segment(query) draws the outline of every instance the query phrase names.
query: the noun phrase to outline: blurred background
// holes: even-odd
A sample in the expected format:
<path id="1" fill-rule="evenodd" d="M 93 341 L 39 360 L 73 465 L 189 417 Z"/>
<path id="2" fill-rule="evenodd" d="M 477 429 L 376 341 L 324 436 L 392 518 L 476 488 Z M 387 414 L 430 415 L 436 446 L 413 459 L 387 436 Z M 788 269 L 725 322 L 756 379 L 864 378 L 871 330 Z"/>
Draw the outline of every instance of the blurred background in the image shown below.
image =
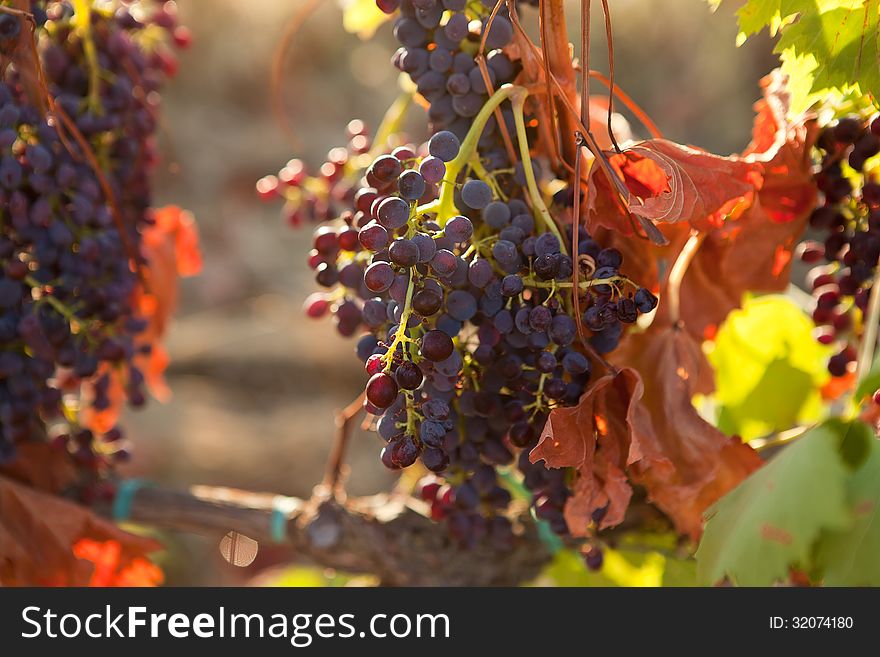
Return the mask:
<path id="1" fill-rule="evenodd" d="M 193 29 L 194 45 L 181 56 L 180 72 L 163 93 L 162 165 L 155 182 L 157 205 L 175 204 L 193 211 L 199 223 L 205 264 L 201 276 L 184 281 L 181 302 L 168 344 L 173 361 L 167 374 L 174 396 L 167 404 L 153 403 L 126 418 L 136 455 L 126 474 L 144 476 L 167 485 L 212 484 L 307 497 L 321 478 L 333 435 L 333 412 L 357 397 L 363 386 L 362 368 L 355 358 L 353 343 L 338 336 L 330 323 L 304 318 L 300 306 L 315 286 L 305 260 L 311 245 L 311 228 L 291 229 L 280 216 L 280 204 L 259 202 L 253 184 L 295 155 L 317 169 L 330 148 L 343 143 L 347 121 L 358 117 L 374 129 L 398 91 L 390 56 L 396 47 L 389 24 L 382 26 L 368 43 L 344 32 L 339 0 L 324 0 L 298 33 L 284 59 L 282 100 L 295 140 L 286 136 L 271 111 L 271 62 L 287 24 L 304 4 L 305 0 L 178 0 L 181 22 Z M 612 0 L 616 81 L 647 111 L 668 138 L 725 154 L 740 150 L 749 142 L 753 102 L 759 98 L 758 80 L 777 64 L 765 34 L 736 49 L 735 2 L 727 2 L 714 14 L 703 0 Z M 164 563 L 168 584 L 233 584 L 247 581 L 266 563 L 288 556 L 265 548 L 253 566 L 243 570 L 224 563 L 215 542 L 188 536 L 166 536 L 169 552 Z M 378 461 L 379 438 L 356 433 L 348 462 L 353 466 L 347 490 L 359 496 L 390 488 L 394 479 Z M 592 67 L 608 72 L 601 3 L 595 3 Z M 577 40 L 580 2 L 570 2 L 570 33 Z M 534 9 L 523 7 L 523 23 L 534 24 Z M 417 108 L 412 123 L 420 126 Z"/>

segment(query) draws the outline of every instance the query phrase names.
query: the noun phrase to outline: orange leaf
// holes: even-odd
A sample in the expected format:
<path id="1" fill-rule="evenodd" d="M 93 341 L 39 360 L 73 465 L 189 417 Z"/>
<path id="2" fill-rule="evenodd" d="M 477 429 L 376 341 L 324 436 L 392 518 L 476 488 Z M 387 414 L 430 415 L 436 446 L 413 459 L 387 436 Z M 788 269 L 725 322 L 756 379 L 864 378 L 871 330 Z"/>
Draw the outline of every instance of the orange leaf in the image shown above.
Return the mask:
<path id="1" fill-rule="evenodd" d="M 629 472 L 632 480 L 645 487 L 651 500 L 673 520 L 678 531 L 697 539 L 702 530 L 702 517 L 707 508 L 762 464 L 760 457 L 749 447 L 736 438 L 728 437 L 702 418 L 691 402 L 694 393 L 705 391 L 711 380 L 711 369 L 698 343 L 686 332 L 675 328 L 655 329 L 632 338 L 616 356 L 616 360 L 641 372 L 644 378 L 644 394 L 640 402 L 650 417 L 650 430 L 642 440 L 643 458 L 634 459 Z"/>
<path id="2" fill-rule="evenodd" d="M 627 367 L 600 379 L 582 396 L 577 406 L 552 410 L 539 442 L 529 455 L 533 463 L 543 459 L 549 468 L 573 467 L 579 475 L 563 513 L 573 536 L 586 536 L 595 511 L 608 507 L 598 528 L 611 527 L 623 521 L 635 483 L 646 488 L 650 500 L 671 518 L 679 532 L 696 538 L 701 534 L 704 510 L 763 463 L 753 450 L 736 439 L 729 438 L 700 417 L 690 401 L 695 391 L 707 387 L 710 371 L 698 344 L 683 330 L 653 330 L 631 338 L 617 357 Z"/>
<path id="3" fill-rule="evenodd" d="M 0 475 L 0 584 L 7 586 L 60 585 L 79 586 L 88 584 L 95 572 L 94 565 L 74 554 L 73 545 L 85 537 L 99 541 L 115 541 L 119 546 L 121 563 L 128 563 L 160 547 L 155 541 L 129 534 L 85 508 L 58 497 L 34 490 Z"/>
<path id="4" fill-rule="evenodd" d="M 198 245 L 198 235 L 193 215 L 173 205 L 153 211 L 153 223 L 144 230 L 142 237 L 146 263 L 143 269 L 146 288 L 138 287 L 131 301 L 139 316 L 147 321 L 147 328 L 136 337 L 137 350 L 132 362 L 144 375 L 147 386 L 154 397 L 163 402 L 170 397 L 170 391 L 163 377 L 169 359 L 162 343 L 177 305 L 179 277 L 195 275 L 201 269 L 202 261 Z M 100 373 L 107 372 L 111 379 L 109 394 L 111 404 L 106 410 L 96 411 L 87 405 L 83 408 L 83 423 L 100 434 L 115 426 L 125 401 L 124 371 L 116 368 L 105 368 Z M 87 399 L 90 393 L 87 386 L 83 393 Z M 147 346 L 151 348 L 145 353 L 139 348 Z"/>
<path id="5" fill-rule="evenodd" d="M 721 224 L 725 216 L 741 204 L 760 182 L 761 163 L 748 162 L 736 157 L 721 157 L 696 148 L 659 139 L 641 142 L 609 157 L 609 162 L 628 190 L 627 207 L 631 213 L 657 224 L 686 223 L 697 229 L 706 229 Z M 593 232 L 599 226 L 619 231 L 626 235 L 636 232 L 631 220 L 617 202 L 614 189 L 598 163 L 594 162 L 589 175 L 591 184 L 587 195 L 588 227 Z"/>
<path id="6" fill-rule="evenodd" d="M 574 487 L 574 494 L 567 502 L 564 511 L 569 528 L 574 536 L 585 536 L 594 511 L 608 507 L 600 526 L 604 528 L 618 524 L 623 520 L 632 492 L 624 474 L 629 456 L 633 433 L 639 431 L 646 419 L 635 403 L 642 394 L 642 383 L 637 373 L 629 369 L 602 377 L 584 393 L 577 406 L 552 409 L 537 446 L 530 452 L 530 459 L 533 463 L 543 459 L 549 468 L 574 467 L 578 472 L 578 479 Z"/>
<path id="7" fill-rule="evenodd" d="M 122 546 L 118 541 L 112 540 L 102 542 L 84 538 L 75 543 L 72 550 L 76 557 L 93 563 L 94 567 L 88 586 L 93 587 L 151 587 L 162 583 L 164 576 L 160 568 L 143 558 L 135 557 L 128 560 L 123 559 Z"/>
<path id="8" fill-rule="evenodd" d="M 816 136 L 816 125 L 812 122 L 789 122 L 787 118 L 788 97 L 785 88 L 785 76 L 775 71 L 761 80 L 765 98 L 757 103 L 753 141 L 744 153 L 745 159 L 763 162 L 764 172 L 760 187 L 752 196 L 750 205 L 732 214 L 722 226 L 709 232 L 684 276 L 681 289 L 682 318 L 691 334 L 700 340 L 721 323 L 730 311 L 740 306 L 744 292 L 779 292 L 787 288 L 794 249 L 815 204 L 817 190 L 812 176 L 810 152 Z"/>

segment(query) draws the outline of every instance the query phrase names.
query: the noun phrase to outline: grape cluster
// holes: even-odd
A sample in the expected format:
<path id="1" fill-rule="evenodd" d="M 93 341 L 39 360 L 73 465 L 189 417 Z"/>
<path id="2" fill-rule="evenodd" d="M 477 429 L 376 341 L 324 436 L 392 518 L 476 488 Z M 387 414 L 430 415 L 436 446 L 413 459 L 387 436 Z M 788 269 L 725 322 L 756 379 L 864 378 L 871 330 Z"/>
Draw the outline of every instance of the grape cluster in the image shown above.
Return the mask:
<path id="1" fill-rule="evenodd" d="M 315 318 L 331 312 L 343 336 L 367 329 L 356 348 L 369 378 L 366 387 L 367 410 L 377 418 L 377 432 L 387 443 L 381 454 L 382 463 L 395 470 L 420 461 L 427 469 L 444 475 L 456 485 L 437 487 L 431 500 L 433 517 L 448 519 L 451 534 L 465 545 L 487 534 L 501 542 L 509 540 L 509 522 L 500 512 L 510 503 L 510 494 L 498 479 L 497 468 L 515 463 L 514 451 L 533 446 L 551 408 L 559 404 L 576 404 L 589 382 L 593 364 L 575 344 L 578 330 L 569 305 L 573 264 L 568 243 L 539 223 L 526 203 L 519 199 L 499 200 L 488 183 L 467 177 L 454 187 L 454 206 L 460 211 L 443 222 L 420 209 L 438 196 L 437 183 L 446 184 L 447 164 L 459 155 L 460 141 L 451 131 L 439 131 L 422 149 L 400 148 L 373 161 L 356 196 L 356 210 L 336 226 L 323 225 L 316 230 L 312 258 L 318 282 L 331 291 L 310 296 L 305 311 Z M 603 249 L 581 228 L 579 254 L 582 264 L 588 263 L 581 298 L 592 347 L 601 354 L 611 350 L 620 338 L 625 325 L 656 306 L 656 299 L 644 288 L 625 294 L 631 283 L 620 274 L 621 254 L 614 249 Z M 536 510 L 560 533 L 566 532 L 562 509 L 568 496 L 564 472 L 530 464 L 525 450 L 518 461 L 528 486 L 536 495 Z"/>
<path id="2" fill-rule="evenodd" d="M 143 374 L 131 363 L 138 350 L 135 340 L 146 322 L 133 313 L 130 300 L 138 285 L 139 232 L 150 220 L 149 174 L 157 156 L 154 140 L 158 110 L 155 91 L 176 66 L 168 43 L 186 44 L 189 34 L 177 26 L 173 3 L 138 3 L 139 10 L 149 10 L 147 23 L 134 18 L 130 3 L 117 5 L 115 13 L 94 12 L 86 36 L 72 24 L 73 10 L 68 2 L 33 2 L 31 8 L 38 25 L 40 60 L 50 95 L 75 127 L 74 131 L 56 116 L 47 116 L 32 102 L 34 72 L 9 68 L 0 84 L 0 195 L 3 207 L 0 237 L 0 462 L 13 457 L 16 443 L 52 433 L 86 470 L 96 471 L 128 454 L 115 446 L 122 435 L 117 427 L 98 437 L 73 419 L 86 404 L 98 412 L 110 407 L 111 372 L 123 372 L 126 396 L 134 407 L 145 403 Z M 147 52 L 138 43 L 138 32 L 155 25 L 169 37 Z M 100 157 L 105 180 L 114 194 L 112 204 L 75 133 Z M 85 37 L 94 45 L 94 62 L 84 55 Z M 19 21 L 18 30 L 26 29 L 19 18 L 4 14 L 3 21 Z M 88 396 L 72 403 L 88 382 Z M 0 29 L 0 39 L 16 30 Z"/>
<path id="3" fill-rule="evenodd" d="M 857 117 L 846 117 L 823 130 L 817 142 L 818 171 L 814 177 L 822 196 L 822 202 L 810 215 L 810 226 L 822 239 L 807 240 L 799 246 L 799 257 L 806 263 L 818 265 L 810 271 L 809 280 L 816 303 L 813 318 L 818 327 L 818 339 L 821 343 L 835 346 L 835 352 L 829 360 L 828 370 L 835 377 L 843 377 L 855 367 L 858 341 L 880 252 L 880 183 L 876 166 L 870 171 L 866 170 L 866 163 L 880 152 L 880 116 L 869 122 Z"/>
<path id="4" fill-rule="evenodd" d="M 569 472 L 529 463 L 528 454 L 553 408 L 577 403 L 589 385 L 596 357 L 615 349 L 627 326 L 656 307 L 657 298 L 625 277 L 621 252 L 599 245 L 582 226 L 578 229 L 577 252 L 573 254 L 570 225 L 560 230 L 546 208 L 527 202 L 525 166 L 531 166 L 539 185 L 547 181 L 537 161 L 510 163 L 495 116 L 480 112 L 490 97 L 474 58 L 492 3 L 467 3 L 450 0 L 378 0 L 378 6 L 389 13 L 400 10 L 393 32 L 402 45 L 393 58 L 394 64 L 410 75 L 428 104 L 430 138 L 425 144 L 401 146 L 374 158 L 355 176 L 350 205 L 316 228 L 309 263 L 322 290 L 307 298 L 304 311 L 311 317 L 332 316 L 342 336 L 359 336 L 356 351 L 366 370 L 365 406 L 385 444 L 379 457 L 389 469 L 403 469 L 419 461 L 431 474 L 420 484 L 420 495 L 429 504 L 433 518 L 446 521 L 451 537 L 465 547 L 484 539 L 504 547 L 514 536 L 507 513 L 511 500 L 511 478 L 518 467 L 537 515 L 560 534 L 568 533 L 562 509 L 571 493 Z M 501 50 L 511 39 L 510 20 L 500 11 L 486 43 L 494 88 L 514 78 L 520 66 Z M 516 133 L 511 106 L 500 106 L 511 133 Z M 575 266 L 580 276 L 577 291 L 572 280 Z M 582 315 L 575 320 L 575 295 Z"/>
<path id="5" fill-rule="evenodd" d="M 486 102 L 490 91 L 514 80 L 520 69 L 518 62 L 513 61 L 501 50 L 511 42 L 514 31 L 505 7 L 500 10 L 490 25 L 488 12 L 475 13 L 465 0 L 377 0 L 378 7 L 389 14 L 399 9 L 399 17 L 394 21 L 393 32 L 400 46 L 392 58 L 394 66 L 409 76 L 422 96 L 429 103 L 428 116 L 431 133 L 447 129 L 463 140 L 473 119 Z M 513 167 L 504 148 L 499 127 L 494 116 L 488 122 L 481 136 L 480 153 L 490 171 Z M 476 56 L 484 37 L 486 49 L 485 71 L 478 66 Z M 513 132 L 513 114 L 506 108 L 500 111 L 508 131 Z M 495 3 L 486 1 L 483 8 L 491 9 Z"/>
<path id="6" fill-rule="evenodd" d="M 347 145 L 331 149 L 315 174 L 311 172 L 302 160 L 295 158 L 288 161 L 277 174 L 264 176 L 256 184 L 257 195 L 267 201 L 282 198 L 285 203 L 285 215 L 288 223 L 295 227 L 305 223 L 317 223 L 334 219 L 353 204 L 357 176 L 351 173 L 359 170 L 358 161 L 370 151 L 371 140 L 366 127 L 362 121 L 356 119 L 349 122 L 346 132 L 348 139 Z"/>

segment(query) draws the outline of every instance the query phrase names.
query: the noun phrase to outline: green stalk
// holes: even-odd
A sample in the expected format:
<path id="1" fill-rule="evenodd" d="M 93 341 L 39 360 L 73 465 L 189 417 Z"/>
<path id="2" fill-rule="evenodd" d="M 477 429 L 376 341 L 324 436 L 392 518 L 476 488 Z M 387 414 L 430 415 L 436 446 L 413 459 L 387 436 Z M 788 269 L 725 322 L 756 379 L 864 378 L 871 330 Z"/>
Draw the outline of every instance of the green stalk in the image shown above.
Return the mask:
<path id="1" fill-rule="evenodd" d="M 92 9 L 90 0 L 73 0 L 74 10 L 73 24 L 76 32 L 82 40 L 89 76 L 88 108 L 99 116 L 102 112 L 102 107 L 100 101 L 100 68 L 98 62 L 97 53 L 91 31 L 91 15 Z"/>
<path id="2" fill-rule="evenodd" d="M 524 105 L 528 92 L 525 88 L 517 87 L 516 92 L 511 98 L 521 159 L 529 193 L 533 206 L 537 211 L 546 227 L 557 237 L 563 255 L 567 252 L 563 238 L 557 226 L 545 204 L 537 184 L 531 162 L 524 118 Z"/>
<path id="3" fill-rule="evenodd" d="M 496 108 L 505 100 L 509 98 L 519 91 L 526 92 L 523 88 L 507 84 L 499 88 L 487 101 L 476 116 L 461 146 L 457 157 L 446 164 L 446 175 L 441 185 L 438 200 L 420 207 L 416 210 L 420 214 L 432 212 L 437 212 L 437 220 L 442 229 L 448 219 L 458 214 L 454 204 L 454 197 L 455 181 L 463 169 L 468 165 L 476 151 L 478 142 L 486 124 Z"/>
<path id="4" fill-rule="evenodd" d="M 398 132 L 414 97 L 414 92 L 402 92 L 395 100 L 386 112 L 377 130 L 373 141 L 373 145 L 368 155 L 367 165 L 383 153 L 386 143 L 391 135 Z"/>
<path id="5" fill-rule="evenodd" d="M 880 320 L 880 264 L 877 264 L 877 272 L 873 281 L 867 311 L 863 321 L 865 329 L 858 357 L 856 384 L 854 389 L 858 389 L 859 385 L 871 369 L 873 362 L 877 339 L 878 327 Z"/>

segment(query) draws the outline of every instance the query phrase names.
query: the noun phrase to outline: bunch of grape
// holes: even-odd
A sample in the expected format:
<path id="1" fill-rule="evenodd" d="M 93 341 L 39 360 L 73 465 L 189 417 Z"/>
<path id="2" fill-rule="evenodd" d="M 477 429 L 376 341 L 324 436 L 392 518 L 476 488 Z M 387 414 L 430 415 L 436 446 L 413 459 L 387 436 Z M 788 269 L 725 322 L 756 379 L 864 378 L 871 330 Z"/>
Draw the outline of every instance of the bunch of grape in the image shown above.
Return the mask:
<path id="1" fill-rule="evenodd" d="M 505 201 L 496 198 L 490 185 L 479 179 L 464 179 L 453 192 L 458 213 L 442 224 L 419 208 L 438 196 L 436 186 L 446 177 L 446 164 L 458 156 L 460 142 L 451 131 L 437 132 L 423 149 L 400 148 L 375 160 L 365 174 L 365 186 L 356 193 L 357 209 L 340 227 L 320 226 L 314 238 L 318 282 L 333 291 L 311 296 L 305 310 L 314 318 L 332 312 L 342 335 L 368 329 L 356 346 L 369 378 L 366 388 L 367 410 L 378 418 L 377 431 L 387 443 L 380 458 L 391 469 L 407 467 L 420 458 L 425 468 L 441 474 L 456 485 L 437 487 L 431 501 L 434 518 L 448 518 L 451 534 L 465 545 L 487 534 L 502 542 L 509 540 L 510 524 L 500 512 L 510 504 L 510 494 L 498 480 L 496 468 L 514 463 L 514 450 L 533 446 L 550 409 L 559 404 L 575 404 L 586 389 L 593 366 L 576 344 L 577 326 L 570 313 L 572 262 L 569 244 L 539 224 L 526 203 L 516 198 Z M 644 288 L 624 293 L 631 285 L 619 271 L 623 260 L 617 250 L 600 248 L 582 228 L 578 254 L 593 265 L 581 295 L 591 344 L 600 354 L 611 350 L 620 338 L 624 326 L 655 307 L 656 299 Z M 528 487 L 536 493 L 537 510 L 560 533 L 566 531 L 562 511 L 568 493 L 563 472 L 531 465 L 525 455 L 519 459 Z"/>
<path id="2" fill-rule="evenodd" d="M 354 172 L 359 172 L 363 167 L 358 165 L 359 160 L 370 151 L 371 141 L 365 125 L 360 119 L 349 122 L 346 131 L 348 141 L 346 146 L 333 148 L 328 152 L 326 160 L 318 169 L 317 174 L 312 174 L 301 160 L 294 158 L 287 162 L 276 175 L 267 175 L 257 182 L 256 187 L 259 197 L 264 200 L 283 199 L 285 203 L 285 215 L 289 224 L 295 227 L 305 223 L 316 223 L 334 219 L 353 204 L 357 176 Z"/>
<path id="3" fill-rule="evenodd" d="M 822 202 L 810 216 L 810 227 L 824 237 L 824 241 L 808 240 L 799 245 L 799 255 L 804 262 L 817 265 L 810 273 L 809 279 L 816 302 L 813 318 L 819 328 L 818 339 L 823 344 L 835 345 L 835 354 L 829 359 L 828 368 L 833 377 L 841 377 L 852 371 L 856 363 L 857 347 L 880 252 L 880 173 L 876 165 L 868 171 L 865 164 L 880 152 L 880 116 L 869 122 L 857 117 L 847 117 L 824 129 L 819 138 L 816 149 L 819 169 L 814 178 L 822 195 Z"/>
<path id="4" fill-rule="evenodd" d="M 0 194 L 3 204 L 0 231 L 0 462 L 12 458 L 16 443 L 52 434 L 86 470 L 96 472 L 127 453 L 115 447 L 122 434 L 117 427 L 98 437 L 74 419 L 87 403 L 97 412 L 110 407 L 110 372 L 122 372 L 128 399 L 134 407 L 144 404 L 144 376 L 131 362 L 136 353 L 135 338 L 146 327 L 143 319 L 132 314 L 131 299 L 138 285 L 140 229 L 150 221 L 149 173 L 156 159 L 154 139 L 158 109 L 155 92 L 174 66 L 170 50 L 163 44 L 148 52 L 138 44 L 139 34 L 153 25 L 169 37 L 162 42 L 184 44 L 188 35 L 175 25 L 174 3 L 137 3 L 137 8 L 151 18 L 145 23 L 134 18 L 132 3 L 119 3 L 114 13 L 94 12 L 86 34 L 74 25 L 69 2 L 32 2 L 32 10 L 37 23 L 40 60 L 50 95 L 76 128 L 75 132 L 57 116 L 47 116 L 32 101 L 34 72 L 9 68 L 0 87 Z M 4 13 L 0 38 L 17 38 L 26 27 L 21 19 Z M 111 204 L 76 132 L 101 161 L 104 177 L 114 196 Z M 95 58 L 91 62 L 83 50 L 86 37 L 94 45 Z M 89 399 L 70 400 L 80 394 L 83 382 L 89 382 Z"/>
<path id="5" fill-rule="evenodd" d="M 528 458 L 553 407 L 577 404 L 589 384 L 596 356 L 614 350 L 628 325 L 656 307 L 657 298 L 625 277 L 620 251 L 603 248 L 580 226 L 577 253 L 572 252 L 570 225 L 560 230 L 546 209 L 527 203 L 525 166 L 531 166 L 539 185 L 547 182 L 538 163 L 510 162 L 494 116 L 476 126 L 475 120 L 489 98 L 473 59 L 489 16 L 486 7 L 449 0 L 378 1 L 385 11 L 402 10 L 393 28 L 403 46 L 393 57 L 394 64 L 411 75 L 429 104 L 430 140 L 419 146 L 402 146 L 375 158 L 363 171 L 348 208 L 317 228 L 309 262 L 322 289 L 308 298 L 304 309 L 310 317 L 332 316 L 341 335 L 360 335 L 356 351 L 366 370 L 365 405 L 384 444 L 380 459 L 390 469 L 407 468 L 418 461 L 432 473 L 419 488 L 435 519 L 446 521 L 452 538 L 465 547 L 485 538 L 502 547 L 514 536 L 507 513 L 511 499 L 510 477 L 518 466 L 537 514 L 560 534 L 568 533 L 562 510 L 570 493 L 570 473 L 530 463 Z M 499 12 L 487 42 L 487 62 L 494 63 L 493 86 L 513 79 L 519 67 L 500 49 L 511 40 L 510 22 Z M 585 343 L 580 340 L 573 296 L 578 297 Z M 511 133 L 516 133 L 512 109 L 500 106 Z M 579 289 L 573 287 L 574 266 L 579 267 Z"/>
<path id="6" fill-rule="evenodd" d="M 478 14 L 465 0 L 377 0 L 378 7 L 389 14 L 400 9 L 393 28 L 394 36 L 401 45 L 391 60 L 397 68 L 409 75 L 421 95 L 429 102 L 428 116 L 431 132 L 447 129 L 463 140 L 473 119 L 485 103 L 490 91 L 514 80 L 519 71 L 519 64 L 511 60 L 502 50 L 513 38 L 513 29 L 506 8 L 502 8 L 489 26 L 488 10 Z M 481 136 L 480 152 L 490 171 L 512 166 L 501 139 L 500 129 L 493 116 L 487 124 Z M 475 57 L 485 37 L 486 57 L 485 71 L 480 68 Z M 513 115 L 506 107 L 501 112 L 508 131 L 513 132 Z M 483 8 L 491 9 L 495 3 L 486 1 Z"/>

